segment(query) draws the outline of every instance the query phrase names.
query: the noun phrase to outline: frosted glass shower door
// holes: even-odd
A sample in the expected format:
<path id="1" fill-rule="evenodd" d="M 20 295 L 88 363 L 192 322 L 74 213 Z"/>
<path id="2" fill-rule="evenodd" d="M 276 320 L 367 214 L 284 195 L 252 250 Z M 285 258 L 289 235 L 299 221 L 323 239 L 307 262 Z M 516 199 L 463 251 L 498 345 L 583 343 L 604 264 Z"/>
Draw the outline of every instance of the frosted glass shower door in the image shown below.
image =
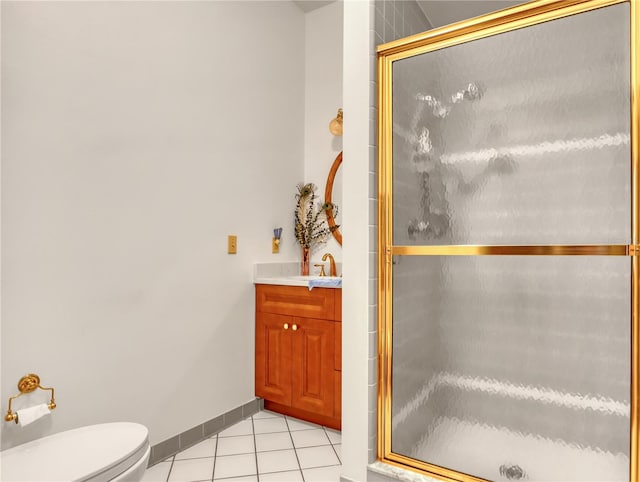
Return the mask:
<path id="1" fill-rule="evenodd" d="M 629 481 L 629 396 L 630 260 L 623 256 L 397 256 L 394 272 L 392 442 L 393 452 L 490 480 L 509 480 L 505 474 L 510 471 L 532 481 Z"/>
<path id="2" fill-rule="evenodd" d="M 393 63 L 393 245 L 629 244 L 631 240 L 630 159 L 629 4 L 619 4 L 399 60 Z"/>
<path id="3" fill-rule="evenodd" d="M 632 219 L 637 216 L 632 181 L 636 167 L 632 160 L 634 114 L 631 107 L 631 4 L 627 2 L 584 2 L 583 8 L 522 14 L 513 27 L 511 21 L 461 28 L 461 41 L 449 32 L 433 35 L 420 43 L 408 41 L 406 51 L 396 45 L 380 48 L 381 110 L 381 288 L 383 353 L 381 423 L 381 458 L 413 467 L 445 480 L 629 481 L 637 464 L 637 447 L 632 440 L 630 412 L 638 394 L 632 393 L 633 294 L 637 280 Z"/>

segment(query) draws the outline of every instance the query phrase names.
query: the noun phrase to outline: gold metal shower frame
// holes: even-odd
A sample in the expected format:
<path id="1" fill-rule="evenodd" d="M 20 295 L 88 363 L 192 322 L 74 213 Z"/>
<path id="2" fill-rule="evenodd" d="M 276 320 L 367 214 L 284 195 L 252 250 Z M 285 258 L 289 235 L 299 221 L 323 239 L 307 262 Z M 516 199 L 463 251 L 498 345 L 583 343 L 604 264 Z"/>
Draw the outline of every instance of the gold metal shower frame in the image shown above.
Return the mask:
<path id="1" fill-rule="evenodd" d="M 485 481 L 479 478 L 391 452 L 392 290 L 392 255 L 601 255 L 628 256 L 632 258 L 631 309 L 631 356 L 630 471 L 630 482 L 640 482 L 640 436 L 639 432 L 640 370 L 640 161 L 640 58 L 640 0 L 539 0 L 432 30 L 382 45 L 378 47 L 378 186 L 378 274 L 378 459 L 392 465 L 412 470 L 445 481 L 460 482 Z M 393 62 L 447 47 L 620 3 L 630 3 L 630 58 L 631 166 L 632 204 L 631 209 L 632 245 L 539 246 L 393 246 L 392 230 L 392 70 Z"/>

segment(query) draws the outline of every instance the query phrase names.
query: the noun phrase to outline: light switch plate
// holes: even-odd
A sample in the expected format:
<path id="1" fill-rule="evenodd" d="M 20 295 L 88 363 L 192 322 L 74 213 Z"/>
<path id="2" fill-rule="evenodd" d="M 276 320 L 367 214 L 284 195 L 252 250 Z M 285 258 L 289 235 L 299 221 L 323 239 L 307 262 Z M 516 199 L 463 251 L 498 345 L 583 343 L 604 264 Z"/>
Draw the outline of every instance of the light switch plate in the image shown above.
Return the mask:
<path id="1" fill-rule="evenodd" d="M 237 236 L 235 235 L 229 235 L 228 238 L 228 254 L 237 254 Z"/>

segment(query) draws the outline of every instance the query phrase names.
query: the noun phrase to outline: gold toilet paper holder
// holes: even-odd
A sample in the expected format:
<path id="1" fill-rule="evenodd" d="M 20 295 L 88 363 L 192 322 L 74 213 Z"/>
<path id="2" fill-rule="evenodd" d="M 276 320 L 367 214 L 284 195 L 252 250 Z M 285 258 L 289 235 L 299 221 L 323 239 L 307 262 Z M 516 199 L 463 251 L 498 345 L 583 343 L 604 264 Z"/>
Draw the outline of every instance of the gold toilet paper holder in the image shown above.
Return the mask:
<path id="1" fill-rule="evenodd" d="M 18 414 L 12 411 L 12 401 L 26 393 L 30 393 L 38 389 L 47 391 L 51 391 L 51 399 L 48 405 L 48 409 L 52 410 L 56 408 L 56 405 L 54 397 L 54 387 L 42 387 L 40 384 L 40 379 L 38 375 L 34 374 L 28 374 L 20 379 L 17 386 L 20 393 L 9 398 L 8 410 L 5 416 L 5 421 L 9 422 L 13 421 L 18 422 Z"/>

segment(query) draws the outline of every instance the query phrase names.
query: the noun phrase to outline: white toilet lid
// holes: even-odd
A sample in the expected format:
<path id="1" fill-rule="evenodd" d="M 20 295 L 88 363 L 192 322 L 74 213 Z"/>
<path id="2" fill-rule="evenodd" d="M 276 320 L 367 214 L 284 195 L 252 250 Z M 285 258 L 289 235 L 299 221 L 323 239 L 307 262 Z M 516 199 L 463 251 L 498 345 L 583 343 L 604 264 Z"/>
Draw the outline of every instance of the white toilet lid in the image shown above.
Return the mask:
<path id="1" fill-rule="evenodd" d="M 119 422 L 93 425 L 54 434 L 0 452 L 1 480 L 14 482 L 23 481 L 95 481 L 110 480 L 136 463 L 144 454 L 148 446 L 148 431 L 146 427 L 136 423 Z"/>

